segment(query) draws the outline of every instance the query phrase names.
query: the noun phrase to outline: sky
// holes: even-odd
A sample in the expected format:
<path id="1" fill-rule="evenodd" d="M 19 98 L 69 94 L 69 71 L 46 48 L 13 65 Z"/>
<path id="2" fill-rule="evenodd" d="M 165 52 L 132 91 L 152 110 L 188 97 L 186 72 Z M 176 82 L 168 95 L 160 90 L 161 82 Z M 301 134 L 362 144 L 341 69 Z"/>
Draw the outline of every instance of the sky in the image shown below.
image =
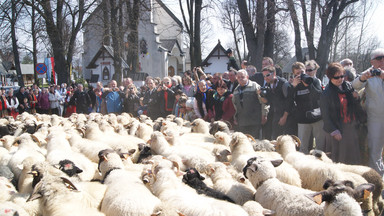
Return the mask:
<path id="1" fill-rule="evenodd" d="M 368 15 L 368 19 L 371 16 L 370 24 L 368 28 L 371 33 L 376 35 L 378 40 L 381 42 L 381 47 L 384 47 L 384 7 L 384 0 L 372 0 L 377 4 L 370 15 Z M 221 23 L 213 18 L 209 21 L 214 24 L 212 26 L 212 31 L 216 33 L 211 36 L 211 40 L 206 44 L 207 48 L 203 54 L 203 59 L 216 45 L 218 40 L 220 39 L 223 46 L 227 48 L 225 45 L 230 43 L 232 39 L 231 33 L 225 32 L 221 27 Z M 182 21 L 182 19 L 179 6 L 178 1 L 172 0 L 162 0 L 178 18 Z M 293 39 L 294 35 L 292 30 L 292 44 L 294 43 Z"/>

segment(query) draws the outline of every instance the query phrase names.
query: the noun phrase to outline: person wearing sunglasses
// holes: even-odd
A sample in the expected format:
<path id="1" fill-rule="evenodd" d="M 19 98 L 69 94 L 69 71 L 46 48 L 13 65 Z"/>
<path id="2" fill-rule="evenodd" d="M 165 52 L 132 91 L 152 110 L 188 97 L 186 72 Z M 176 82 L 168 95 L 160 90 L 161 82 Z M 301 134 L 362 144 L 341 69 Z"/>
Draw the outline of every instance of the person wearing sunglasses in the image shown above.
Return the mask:
<path id="1" fill-rule="evenodd" d="M 293 103 L 293 98 L 289 93 L 291 90 L 291 86 L 287 80 L 276 75 L 276 70 L 274 66 L 267 66 L 262 69 L 262 73 L 264 77 L 266 84 L 266 94 L 262 97 L 265 97 L 270 107 L 267 119 L 271 122 L 272 130 L 271 137 L 266 137 L 266 139 L 272 140 L 283 134 L 290 134 L 295 135 L 297 134 L 296 130 L 297 126 L 294 125 L 293 116 L 291 115 Z"/>
<path id="2" fill-rule="evenodd" d="M 300 62 L 295 62 L 292 66 L 292 70 L 294 77 L 291 84 L 293 91 L 293 98 L 295 105 L 293 114 L 298 125 L 298 136 L 301 140 L 300 151 L 306 154 L 314 148 L 312 134 L 316 141 L 316 149 L 323 150 L 324 152 L 324 141 L 323 122 L 321 117 L 319 101 L 322 90 L 321 83 L 318 78 L 314 77 L 318 68 L 315 61 L 311 60 L 306 62 L 306 65 Z M 312 81 L 309 85 L 301 79 L 301 74 L 306 74 L 311 77 Z"/>
<path id="3" fill-rule="evenodd" d="M 384 165 L 382 159 L 382 153 L 384 142 L 384 95 L 384 75 L 383 71 L 384 67 L 384 49 L 380 48 L 375 50 L 371 52 L 371 58 L 370 62 L 372 66 L 366 70 L 358 77 L 353 80 L 352 85 L 355 89 L 359 90 L 365 88 L 364 91 L 366 96 L 365 103 L 365 108 L 367 112 L 368 143 L 369 155 L 369 166 L 374 169 L 382 175 L 384 174 Z"/>
<path id="4" fill-rule="evenodd" d="M 357 127 L 360 113 L 362 109 L 358 98 L 356 98 L 354 93 L 355 91 L 351 84 L 351 83 L 344 81 L 345 74 L 345 70 L 340 63 L 330 63 L 326 71 L 326 74 L 330 81 L 323 92 L 320 98 L 320 108 L 324 124 L 323 128 L 325 132 L 325 152 L 331 152 L 331 159 L 335 162 L 339 162 L 347 164 L 360 164 L 361 160 L 360 153 L 360 149 L 358 139 Z"/>

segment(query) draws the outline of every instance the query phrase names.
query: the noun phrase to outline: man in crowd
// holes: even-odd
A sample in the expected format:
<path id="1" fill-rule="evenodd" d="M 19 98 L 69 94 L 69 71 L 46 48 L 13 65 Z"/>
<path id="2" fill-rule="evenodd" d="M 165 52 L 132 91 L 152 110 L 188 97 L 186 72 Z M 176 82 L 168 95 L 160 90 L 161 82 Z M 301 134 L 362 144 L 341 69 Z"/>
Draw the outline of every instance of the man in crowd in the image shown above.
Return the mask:
<path id="1" fill-rule="evenodd" d="M 17 92 L 15 96 L 16 96 L 19 102 L 19 104 L 18 108 L 19 114 L 22 114 L 25 110 L 26 108 L 24 103 L 23 102 L 26 97 L 28 100 L 28 95 L 25 90 L 25 88 L 23 85 L 21 88 L 20 86 L 19 92 Z"/>
<path id="2" fill-rule="evenodd" d="M 228 71 L 232 68 L 236 70 L 239 70 L 239 68 L 233 55 L 232 49 L 227 49 L 225 52 L 225 53 L 229 58 L 229 62 L 227 64 L 227 69 Z"/>
<path id="3" fill-rule="evenodd" d="M 261 122 L 262 116 L 266 116 L 268 112 L 268 108 L 265 103 L 265 99 L 260 96 L 260 87 L 257 83 L 250 80 L 248 74 L 245 70 L 239 70 L 237 73 L 237 79 L 239 84 L 234 91 L 232 101 L 236 110 L 235 116 L 235 120 L 238 126 L 238 130 L 246 134 L 250 134 L 256 138 L 259 138 L 259 134 L 261 126 Z"/>
<path id="4" fill-rule="evenodd" d="M 229 72 L 229 78 L 228 82 L 226 82 L 228 89 L 231 93 L 233 93 L 235 89 L 238 85 L 237 76 L 237 71 L 233 69 L 230 69 Z"/>
<path id="5" fill-rule="evenodd" d="M 288 81 L 283 78 L 277 76 L 276 73 L 275 67 L 271 66 L 266 66 L 262 71 L 263 75 L 268 87 L 265 97 L 267 100 L 270 107 L 269 111 L 268 118 L 272 125 L 272 130 L 271 137 L 265 137 L 268 139 L 276 139 L 280 135 L 287 133 L 292 134 L 289 130 L 289 121 L 288 117 L 292 109 L 293 101 L 291 97 L 288 97 L 290 88 Z"/>
<path id="6" fill-rule="evenodd" d="M 107 109 L 107 113 L 121 113 L 122 107 L 122 97 L 120 91 L 121 90 L 117 87 L 117 83 L 115 80 L 111 80 L 109 83 L 109 88 L 104 88 L 104 89 L 102 97 L 105 98 L 106 102 Z"/>
<path id="7" fill-rule="evenodd" d="M 377 49 L 371 52 L 371 60 L 370 62 L 372 66 L 365 71 L 358 77 L 354 80 L 352 84 L 355 89 L 359 90 L 365 87 L 366 99 L 365 104 L 368 117 L 367 121 L 368 133 L 369 161 L 369 166 L 374 169 L 382 175 L 384 174 L 384 165 L 382 159 L 382 154 L 384 142 L 383 143 L 384 137 L 384 89 L 383 85 L 384 75 L 383 71 L 384 67 L 384 49 Z"/>
<path id="8" fill-rule="evenodd" d="M 92 106 L 90 98 L 87 92 L 83 90 L 85 89 L 84 88 L 82 84 L 78 84 L 78 87 L 74 94 L 73 98 L 75 102 L 76 106 L 76 112 L 78 113 L 82 113 L 87 114 L 88 112 L 88 108 Z"/>

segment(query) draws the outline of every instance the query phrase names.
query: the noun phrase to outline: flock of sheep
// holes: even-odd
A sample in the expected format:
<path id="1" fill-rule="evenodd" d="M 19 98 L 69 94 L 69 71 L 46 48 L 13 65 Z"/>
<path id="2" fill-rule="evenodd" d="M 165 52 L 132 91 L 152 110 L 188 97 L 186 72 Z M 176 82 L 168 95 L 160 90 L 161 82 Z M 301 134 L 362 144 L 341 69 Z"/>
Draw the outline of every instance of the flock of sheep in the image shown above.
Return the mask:
<path id="1" fill-rule="evenodd" d="M 190 122 L 171 116 L 153 121 L 144 115 L 135 119 L 126 113 L 119 115 L 110 114 L 104 115 L 93 113 L 88 115 L 72 114 L 68 119 L 53 115 L 45 115 L 24 113 L 15 118 L 0 118 L 0 215 L 35 215 L 60 216 L 64 215 L 151 216 L 219 216 L 223 215 L 234 216 L 250 215 L 255 216 L 268 215 L 285 216 L 324 215 L 328 216 L 381 215 L 384 205 L 381 193 L 383 189 L 383 181 L 380 175 L 369 167 L 334 163 L 322 151 L 313 150 L 309 156 L 295 150 L 301 141 L 296 137 L 288 135 L 280 136 L 276 141 L 256 140 L 252 137 L 239 132 L 231 132 L 225 122 L 218 121 L 210 124 L 200 119 Z"/>

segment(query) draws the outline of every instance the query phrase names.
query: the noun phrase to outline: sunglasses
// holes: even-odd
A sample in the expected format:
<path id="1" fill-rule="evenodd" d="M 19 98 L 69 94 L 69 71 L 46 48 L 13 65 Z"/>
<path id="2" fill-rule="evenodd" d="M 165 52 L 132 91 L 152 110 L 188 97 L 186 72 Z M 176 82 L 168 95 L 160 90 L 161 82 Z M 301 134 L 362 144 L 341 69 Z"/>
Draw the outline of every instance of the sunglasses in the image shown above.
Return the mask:
<path id="1" fill-rule="evenodd" d="M 263 76 L 264 78 L 268 77 L 272 75 L 272 73 L 269 73 Z"/>
<path id="2" fill-rule="evenodd" d="M 346 75 L 342 75 L 340 76 L 334 76 L 333 79 L 338 79 L 346 77 L 344 76 Z"/>
<path id="3" fill-rule="evenodd" d="M 306 69 L 306 72 L 311 72 L 315 70 L 316 69 Z"/>
<path id="4" fill-rule="evenodd" d="M 384 56 L 379 56 L 373 59 L 376 59 L 374 60 L 381 61 L 384 57 Z"/>

